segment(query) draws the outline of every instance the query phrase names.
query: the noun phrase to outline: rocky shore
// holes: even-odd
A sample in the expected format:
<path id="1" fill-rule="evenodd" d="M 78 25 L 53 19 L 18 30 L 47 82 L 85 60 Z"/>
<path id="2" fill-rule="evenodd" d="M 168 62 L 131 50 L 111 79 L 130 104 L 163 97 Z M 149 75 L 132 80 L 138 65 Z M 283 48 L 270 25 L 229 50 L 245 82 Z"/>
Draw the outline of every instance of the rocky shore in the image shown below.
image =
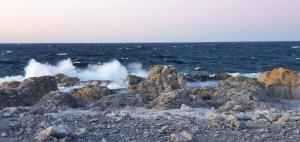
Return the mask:
<path id="1" fill-rule="evenodd" d="M 147 79 L 129 74 L 125 82 L 128 88 L 112 90 L 107 87 L 112 81 L 102 80 L 90 80 L 83 83 L 77 78 L 67 76 L 63 74 L 58 74 L 54 76 L 45 76 L 29 78 L 21 82 L 5 82 L 0 85 L 0 141 L 7 142 L 21 141 L 26 142 L 36 141 L 40 142 L 49 141 L 73 141 L 77 142 L 96 141 L 106 142 L 115 141 L 172 141 L 176 142 L 195 141 L 300 141 L 300 76 L 295 72 L 287 69 L 277 68 L 268 72 L 260 73 L 258 79 L 254 79 L 240 76 L 234 77 L 222 72 L 213 76 L 195 72 L 183 75 L 171 67 L 158 65 L 151 68 Z M 187 81 L 206 81 L 209 80 L 218 80 L 219 84 L 217 88 L 205 87 L 188 88 L 186 84 Z M 65 87 L 69 87 L 69 91 L 61 91 Z"/>

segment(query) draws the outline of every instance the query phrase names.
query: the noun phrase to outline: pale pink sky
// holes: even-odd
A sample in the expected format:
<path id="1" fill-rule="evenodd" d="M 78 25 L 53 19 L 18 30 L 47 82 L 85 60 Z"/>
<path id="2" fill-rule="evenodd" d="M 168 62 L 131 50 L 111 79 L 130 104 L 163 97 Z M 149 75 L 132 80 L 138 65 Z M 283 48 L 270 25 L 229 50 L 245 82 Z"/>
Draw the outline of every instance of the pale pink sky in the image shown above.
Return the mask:
<path id="1" fill-rule="evenodd" d="M 0 42 L 4 43 L 13 42 L 115 42 L 181 42 L 222 41 L 253 41 L 300 40 L 300 0 L 2 0 L 0 6 Z"/>

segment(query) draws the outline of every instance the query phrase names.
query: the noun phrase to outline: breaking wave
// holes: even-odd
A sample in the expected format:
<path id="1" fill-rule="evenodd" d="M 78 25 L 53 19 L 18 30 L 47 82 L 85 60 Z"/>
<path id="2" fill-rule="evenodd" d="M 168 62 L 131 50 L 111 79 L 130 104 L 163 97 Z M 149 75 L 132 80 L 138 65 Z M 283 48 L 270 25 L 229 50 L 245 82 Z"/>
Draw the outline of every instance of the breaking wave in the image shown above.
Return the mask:
<path id="1" fill-rule="evenodd" d="M 35 60 L 36 59 L 31 59 L 28 64 L 24 69 L 25 70 L 25 74 L 24 76 L 20 75 L 16 76 L 9 76 L 2 78 L 0 78 L 0 83 L 2 82 L 13 81 L 21 81 L 25 79 L 25 78 L 42 76 L 45 75 L 54 75 L 60 73 L 62 73 L 68 76 L 74 77 L 78 77 L 81 81 L 94 80 L 106 80 L 117 81 L 124 80 L 127 76 L 128 74 L 132 74 L 143 77 L 147 76 L 147 72 L 146 71 L 142 69 L 142 64 L 138 63 L 129 64 L 128 69 L 117 60 L 115 60 L 101 64 L 98 64 L 88 65 L 88 67 L 84 69 L 78 69 L 74 66 L 72 61 L 71 59 L 67 59 L 60 61 L 55 65 L 53 65 L 46 63 L 41 63 Z"/>

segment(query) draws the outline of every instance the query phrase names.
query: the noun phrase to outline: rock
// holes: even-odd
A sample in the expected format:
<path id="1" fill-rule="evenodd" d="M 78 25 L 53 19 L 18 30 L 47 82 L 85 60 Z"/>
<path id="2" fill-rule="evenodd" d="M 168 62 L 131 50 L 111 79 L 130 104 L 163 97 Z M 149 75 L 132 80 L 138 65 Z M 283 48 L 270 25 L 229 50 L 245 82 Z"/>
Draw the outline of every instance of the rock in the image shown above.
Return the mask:
<path id="1" fill-rule="evenodd" d="M 76 88 L 71 91 L 71 94 L 74 96 L 76 96 L 82 99 L 100 99 L 104 96 L 106 96 L 110 94 L 111 94 L 111 90 L 108 88 L 104 86 L 94 85 L 88 85 L 84 86 L 80 88 Z"/>
<path id="2" fill-rule="evenodd" d="M 62 138 L 67 137 L 69 134 L 69 129 L 68 127 L 63 125 L 58 125 L 60 126 L 51 126 L 43 130 L 36 135 L 35 139 L 38 141 L 43 141 L 47 139 L 49 137 Z"/>
<path id="3" fill-rule="evenodd" d="M 88 85 L 94 85 L 103 86 L 107 86 L 112 82 L 108 80 L 90 80 L 85 83 Z"/>
<path id="4" fill-rule="evenodd" d="M 218 73 L 216 74 L 212 77 L 212 80 L 225 80 L 229 78 L 230 77 L 232 76 L 226 73 Z"/>
<path id="5" fill-rule="evenodd" d="M 94 105 L 99 105 L 103 107 L 103 108 L 114 107 L 118 108 L 120 107 L 122 108 L 127 106 L 131 106 L 140 107 L 144 105 L 143 100 L 141 96 L 137 94 L 137 95 L 126 94 L 120 93 L 122 94 L 116 94 L 105 96 Z"/>
<path id="6" fill-rule="evenodd" d="M 78 83 L 79 83 L 80 80 L 78 78 L 74 77 L 69 77 L 63 74 L 57 74 L 53 77 L 55 77 L 56 81 L 59 85 L 64 87 L 73 86 Z"/>
<path id="7" fill-rule="evenodd" d="M 128 75 L 126 79 L 125 78 L 125 82 L 128 86 L 128 89 L 137 89 L 137 85 L 142 81 L 144 80 L 142 79 L 144 78 L 133 75 Z"/>
<path id="8" fill-rule="evenodd" d="M 35 105 L 35 107 L 41 107 L 49 109 L 47 110 L 52 110 L 52 111 L 56 110 L 60 110 L 70 108 L 75 108 L 80 106 L 80 105 L 77 99 L 74 97 L 66 93 L 58 92 L 53 91 L 43 96 Z"/>
<path id="9" fill-rule="evenodd" d="M 219 112 L 228 111 L 233 111 L 231 110 L 240 111 L 253 110 L 257 108 L 263 108 L 268 106 L 268 102 L 274 102 L 278 101 L 268 93 L 263 84 L 255 80 L 249 78 L 243 77 L 232 77 L 220 82 L 220 83 L 214 96 L 212 100 L 213 100 L 211 104 L 212 104 L 214 108 L 215 106 Z"/>
<path id="10" fill-rule="evenodd" d="M 234 127 L 238 129 L 242 129 L 246 128 L 246 126 L 243 122 L 239 121 L 237 116 L 233 115 L 229 115 L 228 118 L 228 122 Z"/>
<path id="11" fill-rule="evenodd" d="M 300 99 L 300 76 L 294 71 L 282 68 L 276 68 L 271 71 L 260 73 L 259 76 L 258 81 L 259 81 L 265 84 L 270 92 L 272 94 L 276 96 L 281 97 L 287 99 Z"/>
<path id="12" fill-rule="evenodd" d="M 193 102 L 195 106 L 201 106 L 206 107 L 211 106 L 211 102 L 213 97 L 214 97 L 216 90 L 215 88 L 205 87 L 203 88 L 197 88 L 190 90 L 190 94 L 195 97 L 194 98 Z"/>
<path id="13" fill-rule="evenodd" d="M 150 101 L 149 107 L 152 108 L 160 110 L 170 109 L 175 108 L 180 108 L 182 104 L 190 105 L 189 104 L 191 103 L 191 99 L 189 97 L 188 91 L 184 89 L 178 89 L 171 92 L 167 92 L 163 94 L 162 94 L 157 98 L 151 102 Z"/>
<path id="14" fill-rule="evenodd" d="M 54 77 L 47 76 L 43 76 L 41 77 L 35 77 L 27 79 L 21 82 L 19 86 L 17 88 L 9 89 L 4 89 L 0 90 L 0 99 L 1 103 L 0 104 L 0 109 L 4 107 L 28 106 L 34 105 L 42 96 L 52 91 L 56 91 L 58 88 Z"/>
<path id="15" fill-rule="evenodd" d="M 184 104 L 182 104 L 181 107 L 181 111 L 186 112 L 192 111 L 192 108 Z"/>
<path id="16" fill-rule="evenodd" d="M 19 86 L 20 82 L 16 81 L 11 81 L 13 82 L 4 82 L 0 84 L 0 89 L 6 89 L 17 88 Z"/>
<path id="17" fill-rule="evenodd" d="M 178 89 L 185 88 L 185 81 L 182 74 L 178 73 L 175 69 L 168 66 L 164 66 L 158 65 L 153 67 L 152 67 L 149 72 L 149 76 L 137 85 L 137 89 L 139 93 L 143 95 L 147 100 L 151 101 L 158 97 L 159 96 L 161 92 L 167 92 L 172 91 Z"/>
<path id="18" fill-rule="evenodd" d="M 172 133 L 171 136 L 171 141 L 174 142 L 189 142 L 193 140 L 192 138 L 192 134 L 190 132 L 186 131 L 183 131 L 179 133 Z"/>
<path id="19" fill-rule="evenodd" d="M 202 81 L 206 81 L 210 80 L 210 77 L 208 73 L 202 72 L 190 72 L 192 73 L 185 74 L 184 77 L 187 81 L 192 82 Z"/>
<path id="20" fill-rule="evenodd" d="M 209 75 L 208 73 L 204 72 L 192 72 L 190 73 L 189 73 L 185 75 L 184 76 L 185 79 L 190 82 L 206 81 L 213 80 L 224 80 L 232 76 L 226 73 L 218 73 L 214 75 Z"/>

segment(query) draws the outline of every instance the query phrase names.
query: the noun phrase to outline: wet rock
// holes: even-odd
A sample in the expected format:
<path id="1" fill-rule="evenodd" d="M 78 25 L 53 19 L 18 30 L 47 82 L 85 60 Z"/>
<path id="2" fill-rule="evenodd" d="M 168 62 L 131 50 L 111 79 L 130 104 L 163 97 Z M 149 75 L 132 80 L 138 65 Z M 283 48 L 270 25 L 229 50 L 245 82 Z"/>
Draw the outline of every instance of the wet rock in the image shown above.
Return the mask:
<path id="1" fill-rule="evenodd" d="M 231 77 L 223 81 L 221 81 L 214 96 L 212 106 L 217 107 L 219 112 L 228 111 L 234 110 L 239 111 L 253 110 L 257 108 L 262 108 L 267 107 L 268 103 L 266 102 L 274 102 L 279 101 L 272 97 L 270 96 L 262 83 L 252 79 L 244 77 Z"/>
<path id="2" fill-rule="evenodd" d="M 35 107 L 40 107 L 47 108 L 49 110 L 53 110 L 51 111 L 57 110 L 61 110 L 69 108 L 75 108 L 80 106 L 79 102 L 78 101 L 76 98 L 66 93 L 58 92 L 53 91 L 43 96 L 35 105 Z"/>
<path id="3" fill-rule="evenodd" d="M 300 77 L 297 72 L 290 70 L 282 68 L 276 68 L 271 71 L 260 73 L 259 76 L 258 81 L 259 81 L 265 84 L 270 92 L 272 94 L 276 96 L 281 97 L 287 99 L 300 99 Z"/>
<path id="4" fill-rule="evenodd" d="M 183 131 L 179 133 L 172 133 L 171 136 L 171 141 L 174 142 L 189 142 L 193 140 L 192 137 L 193 137 L 191 133 L 187 131 Z"/>
<path id="5" fill-rule="evenodd" d="M 128 89 L 137 89 L 137 85 L 142 81 L 144 80 L 142 79 L 144 78 L 133 75 L 128 75 L 126 79 L 125 78 L 125 82 L 128 86 Z"/>
<path id="6" fill-rule="evenodd" d="M 137 85 L 137 89 L 140 94 L 144 95 L 147 100 L 151 101 L 158 97 L 160 94 L 160 92 L 167 92 L 172 91 L 178 89 L 184 88 L 185 84 L 185 81 L 182 74 L 178 73 L 175 68 L 172 68 L 168 66 L 164 66 L 158 65 L 150 69 L 149 74 L 149 76 Z"/>
<path id="7" fill-rule="evenodd" d="M 178 89 L 171 92 L 167 92 L 163 94 L 162 94 L 155 99 L 151 102 L 150 101 L 149 107 L 152 108 L 162 110 L 174 108 L 180 108 L 182 104 L 190 105 L 189 104 L 191 103 L 191 99 L 189 97 L 188 91 L 184 89 Z"/>
<path id="8" fill-rule="evenodd" d="M 46 129 L 41 131 L 36 135 L 35 139 L 38 141 L 44 141 L 48 139 L 49 137 L 62 138 L 67 137 L 69 134 L 69 129 L 68 127 L 63 125 L 58 125 L 60 126 L 51 126 L 47 128 Z"/>
<path id="9" fill-rule="evenodd" d="M 218 73 L 216 74 L 212 77 L 212 80 L 225 80 L 229 78 L 230 77 L 232 76 L 226 73 Z"/>
<path id="10" fill-rule="evenodd" d="M 204 81 L 210 80 L 210 77 L 208 73 L 202 72 L 190 72 L 192 73 L 185 74 L 184 77 L 187 81 L 191 82 Z"/>
<path id="11" fill-rule="evenodd" d="M 74 77 L 70 77 L 63 74 L 57 74 L 53 77 L 55 77 L 56 81 L 59 85 L 64 87 L 73 86 L 78 83 L 79 83 L 80 80 L 78 78 Z"/>
<path id="12" fill-rule="evenodd" d="M 192 72 L 190 73 L 189 73 L 185 75 L 184 76 L 185 79 L 190 82 L 206 81 L 213 80 L 224 80 L 232 76 L 226 73 L 219 73 L 212 75 L 207 74 L 209 73 L 203 72 Z"/>
<path id="13" fill-rule="evenodd" d="M 100 99 L 104 96 L 106 96 L 110 94 L 111 94 L 111 90 L 108 88 L 104 86 L 94 85 L 88 85 L 84 86 L 80 88 L 76 88 L 72 90 L 70 94 L 74 96 L 76 96 L 82 99 Z"/>
<path id="14" fill-rule="evenodd" d="M 94 85 L 103 86 L 107 86 L 112 82 L 108 80 L 90 80 L 85 83 L 88 85 Z"/>
<path id="15" fill-rule="evenodd" d="M 0 89 L 6 89 L 17 88 L 20 84 L 21 83 L 17 81 L 13 81 L 11 82 L 4 82 L 0 84 Z"/>

